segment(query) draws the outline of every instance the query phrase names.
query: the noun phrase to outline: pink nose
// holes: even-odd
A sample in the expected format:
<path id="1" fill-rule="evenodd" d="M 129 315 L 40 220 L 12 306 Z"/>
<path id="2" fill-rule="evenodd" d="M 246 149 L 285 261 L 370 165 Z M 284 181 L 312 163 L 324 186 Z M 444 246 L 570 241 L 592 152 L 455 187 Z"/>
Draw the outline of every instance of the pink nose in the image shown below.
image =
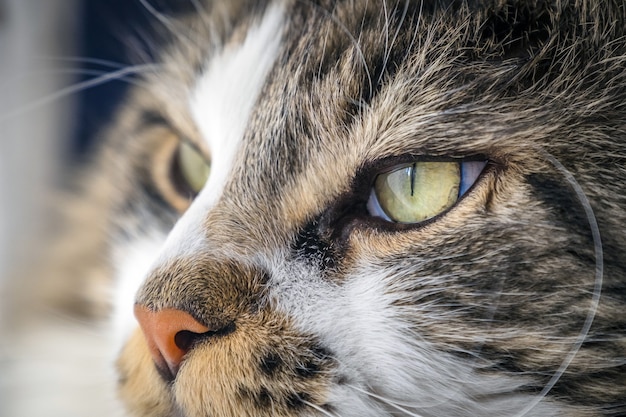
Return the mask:
<path id="1" fill-rule="evenodd" d="M 134 312 L 146 339 L 151 354 L 158 368 L 167 379 L 174 379 L 180 367 L 182 360 L 192 347 L 194 341 L 201 335 L 212 330 L 200 323 L 189 314 L 183 311 L 175 309 L 165 309 L 154 312 L 142 305 L 135 305 Z"/>

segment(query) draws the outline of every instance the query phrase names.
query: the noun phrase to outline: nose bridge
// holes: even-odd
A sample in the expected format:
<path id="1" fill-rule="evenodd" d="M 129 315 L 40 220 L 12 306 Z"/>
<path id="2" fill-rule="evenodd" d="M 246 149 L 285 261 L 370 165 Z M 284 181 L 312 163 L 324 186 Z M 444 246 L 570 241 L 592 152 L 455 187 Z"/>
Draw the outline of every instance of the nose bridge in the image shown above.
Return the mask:
<path id="1" fill-rule="evenodd" d="M 243 307 L 256 304 L 261 297 L 262 282 L 266 280 L 265 275 L 259 266 L 259 259 L 266 258 L 276 244 L 270 237 L 279 234 L 270 229 L 276 228 L 276 223 L 257 199 L 263 185 L 248 181 L 243 186 L 237 164 L 233 169 L 233 180 L 224 184 L 221 190 L 203 190 L 176 224 L 168 236 L 156 260 L 155 265 L 145 280 L 136 297 L 136 303 L 155 311 L 171 308 L 186 311 L 209 327 L 217 327 L 225 321 L 232 321 Z"/>
<path id="2" fill-rule="evenodd" d="M 226 184 L 217 197 L 204 191 L 200 194 L 171 230 L 158 257 L 158 264 L 166 264 L 172 258 L 193 257 L 209 255 L 222 259 L 234 259 L 243 264 L 255 254 L 271 251 L 276 245 L 276 240 L 270 237 L 277 235 L 281 236 L 285 234 L 276 218 L 279 214 L 275 201 L 267 201 L 268 196 L 263 188 L 265 184 L 252 184 L 248 181 L 245 187 L 239 184 L 238 177 L 234 177 L 232 182 Z M 259 200 L 259 195 L 267 197 Z"/>
<path id="3" fill-rule="evenodd" d="M 263 296 L 263 284 L 266 279 L 262 271 L 230 260 L 221 260 L 206 254 L 199 254 L 193 257 L 188 256 L 171 259 L 154 269 L 148 277 L 139 291 L 135 303 L 154 311 L 160 311 L 166 309 L 174 309 L 186 312 L 201 323 L 211 328 L 220 328 L 236 320 L 240 315 L 256 309 Z"/>

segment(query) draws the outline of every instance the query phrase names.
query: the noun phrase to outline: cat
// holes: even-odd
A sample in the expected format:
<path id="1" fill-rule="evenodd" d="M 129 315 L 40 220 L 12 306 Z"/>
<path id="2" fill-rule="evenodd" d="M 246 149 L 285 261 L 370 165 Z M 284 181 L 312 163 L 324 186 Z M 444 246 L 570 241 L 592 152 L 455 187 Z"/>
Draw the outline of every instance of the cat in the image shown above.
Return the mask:
<path id="1" fill-rule="evenodd" d="M 83 202 L 102 214 L 88 218 L 100 229 L 85 250 L 110 253 L 116 291 L 114 320 L 121 349 L 116 363 L 119 395 L 131 417 L 332 416 L 626 416 L 626 192 L 626 3 L 621 1 L 451 0 L 325 0 L 211 1 L 189 0 L 192 10 L 176 17 L 154 14 L 170 37 L 155 65 L 142 76 L 109 129 L 89 176 Z"/>

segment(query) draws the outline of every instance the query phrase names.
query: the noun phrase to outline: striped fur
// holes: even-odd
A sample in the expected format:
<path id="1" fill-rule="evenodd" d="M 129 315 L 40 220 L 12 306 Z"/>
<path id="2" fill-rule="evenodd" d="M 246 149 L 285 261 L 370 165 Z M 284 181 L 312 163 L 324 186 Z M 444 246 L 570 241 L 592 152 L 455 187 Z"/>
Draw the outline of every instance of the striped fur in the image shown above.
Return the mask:
<path id="1" fill-rule="evenodd" d="M 117 264 L 123 292 L 118 310 L 121 322 L 132 310 L 128 295 L 142 282 L 135 301 L 155 310 L 174 308 L 185 310 L 204 323 L 234 323 L 237 330 L 221 338 L 198 343 L 187 355 L 174 382 L 159 377 L 139 329 L 131 334 L 118 360 L 120 394 L 132 416 L 602 416 L 626 415 L 626 233 L 626 6 L 621 0 L 515 1 L 278 0 L 270 2 L 220 1 L 196 3 L 195 12 L 166 22 L 172 38 L 162 55 L 160 70 L 148 75 L 123 108 L 101 152 L 100 171 L 114 186 L 107 216 L 121 248 L 160 247 L 159 253 L 144 253 L 138 264 L 129 249 L 118 250 Z M 413 158 L 479 158 L 490 161 L 476 184 L 450 211 L 419 225 L 391 224 L 368 215 L 366 205 L 373 179 L 382 168 Z M 174 194 L 168 174 L 169 160 L 157 157 L 163 149 L 172 149 L 181 138 L 192 142 L 212 156 L 215 175 L 192 203 Z"/>

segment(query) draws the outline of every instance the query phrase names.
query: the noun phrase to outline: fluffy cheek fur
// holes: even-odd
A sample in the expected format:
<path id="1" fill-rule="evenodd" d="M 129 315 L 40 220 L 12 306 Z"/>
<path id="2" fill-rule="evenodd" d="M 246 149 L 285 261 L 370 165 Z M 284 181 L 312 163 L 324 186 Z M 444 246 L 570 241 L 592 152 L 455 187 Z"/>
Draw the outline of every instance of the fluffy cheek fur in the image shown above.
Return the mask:
<path id="1" fill-rule="evenodd" d="M 261 311 L 242 316 L 237 322 L 237 330 L 229 335 L 201 343 L 188 354 L 175 381 L 169 386 L 160 378 L 150 357 L 148 349 L 140 332 L 135 333 L 124 350 L 118 362 L 118 369 L 121 376 L 120 392 L 129 409 L 137 416 L 167 416 L 176 415 L 177 409 L 183 415 L 190 417 L 211 416 L 297 416 L 304 408 L 313 407 L 331 409 L 325 402 L 329 385 L 334 376 L 333 361 L 328 353 L 312 338 L 295 331 L 282 316 L 268 311 Z"/>

